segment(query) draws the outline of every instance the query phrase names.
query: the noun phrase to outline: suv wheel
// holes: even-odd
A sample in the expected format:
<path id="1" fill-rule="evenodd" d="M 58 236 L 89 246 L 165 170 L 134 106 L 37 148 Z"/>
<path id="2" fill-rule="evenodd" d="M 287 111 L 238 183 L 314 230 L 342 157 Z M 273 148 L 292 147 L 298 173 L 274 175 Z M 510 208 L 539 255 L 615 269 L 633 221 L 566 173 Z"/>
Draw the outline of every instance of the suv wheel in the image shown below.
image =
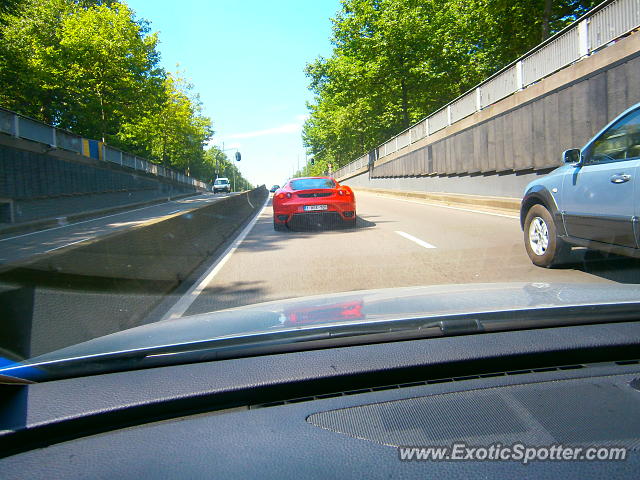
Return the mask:
<path id="1" fill-rule="evenodd" d="M 570 251 L 570 246 L 557 236 L 557 232 L 555 224 L 550 213 L 544 206 L 537 204 L 532 207 L 527 213 L 524 224 L 524 240 L 527 253 L 530 259 L 535 265 L 548 268 L 566 262 Z"/>

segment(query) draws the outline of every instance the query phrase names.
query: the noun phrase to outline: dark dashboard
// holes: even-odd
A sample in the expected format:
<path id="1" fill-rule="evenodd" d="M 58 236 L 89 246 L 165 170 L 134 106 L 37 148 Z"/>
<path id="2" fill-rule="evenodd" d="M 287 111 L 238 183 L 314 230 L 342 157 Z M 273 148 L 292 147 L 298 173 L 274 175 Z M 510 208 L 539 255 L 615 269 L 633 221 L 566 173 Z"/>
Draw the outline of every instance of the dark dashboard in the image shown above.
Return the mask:
<path id="1" fill-rule="evenodd" d="M 569 476 L 573 478 L 638 478 L 640 437 L 640 363 L 640 321 L 479 334 L 323 349 L 187 364 L 73 378 L 23 386 L 0 385 L 0 470 L 2 478 L 218 478 L 383 478 L 531 478 Z M 624 461 L 539 461 L 524 465 L 515 461 L 400 461 L 398 446 L 450 445 L 455 442 L 477 445 L 522 443 L 530 445 L 612 445 L 626 447 L 629 456 Z"/>

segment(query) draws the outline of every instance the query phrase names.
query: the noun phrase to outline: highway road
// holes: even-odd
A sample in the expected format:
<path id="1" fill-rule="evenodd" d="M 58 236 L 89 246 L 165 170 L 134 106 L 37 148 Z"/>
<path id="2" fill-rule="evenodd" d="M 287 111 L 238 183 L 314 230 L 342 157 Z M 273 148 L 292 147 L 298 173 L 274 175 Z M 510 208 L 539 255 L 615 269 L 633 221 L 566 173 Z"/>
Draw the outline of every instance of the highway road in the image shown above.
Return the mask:
<path id="1" fill-rule="evenodd" d="M 28 356 L 33 356 L 104 335 L 164 319 L 177 319 L 188 315 L 283 299 L 370 289 L 443 284 L 462 284 L 504 282 L 640 282 L 640 261 L 620 257 L 606 258 L 597 253 L 574 250 L 574 263 L 562 268 L 549 270 L 533 266 L 525 253 L 518 217 L 512 215 L 427 204 L 420 200 L 383 197 L 370 193 L 356 192 L 358 216 L 355 227 L 341 228 L 298 224 L 294 230 L 279 232 L 273 231 L 270 199 L 253 220 L 194 272 L 194 276 L 168 296 L 162 282 L 87 278 L 85 285 L 77 282 L 82 279 L 49 273 L 38 277 L 34 286 L 31 277 L 11 277 L 0 288 L 0 304 L 9 300 L 24 310 L 15 325 L 29 324 Z M 205 194 L 30 234 L 0 238 L 0 250 L 5 257 L 9 251 L 18 259 L 65 246 L 82 239 L 131 227 L 140 223 L 174 215 L 219 200 L 222 195 Z"/>
<path id="2" fill-rule="evenodd" d="M 95 238 L 161 218 L 179 214 L 185 211 L 204 206 L 217 201 L 230 194 L 214 194 L 210 192 L 116 213 L 82 221 L 61 225 L 43 230 L 20 234 L 12 234 L 0 236 L 0 265 L 20 261 L 39 254 L 45 254 L 65 247 L 74 245 Z"/>
<path id="3" fill-rule="evenodd" d="M 321 226 L 301 225 L 294 231 L 276 232 L 272 226 L 272 212 L 270 199 L 252 226 L 246 228 L 244 238 L 239 238 L 227 254 L 211 264 L 189 291 L 175 301 L 163 318 L 167 319 L 268 301 L 312 295 L 380 288 L 442 284 L 456 284 L 521 281 L 532 282 L 640 282 L 640 261 L 619 257 L 605 258 L 600 254 L 574 249 L 572 264 L 556 269 L 545 269 L 534 266 L 526 254 L 523 244 L 523 236 L 517 216 L 428 204 L 419 200 L 398 199 L 357 192 L 358 223 L 352 228 L 325 228 Z"/>

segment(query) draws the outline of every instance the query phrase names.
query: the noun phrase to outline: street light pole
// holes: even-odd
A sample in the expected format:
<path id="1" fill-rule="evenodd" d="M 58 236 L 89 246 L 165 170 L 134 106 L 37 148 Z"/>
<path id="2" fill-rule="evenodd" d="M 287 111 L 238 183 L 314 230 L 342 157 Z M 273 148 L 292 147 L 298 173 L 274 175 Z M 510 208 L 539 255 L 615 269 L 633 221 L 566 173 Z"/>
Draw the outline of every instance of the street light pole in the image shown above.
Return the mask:
<path id="1" fill-rule="evenodd" d="M 230 150 L 234 150 L 236 151 L 235 156 L 236 161 L 240 161 L 240 153 L 238 149 L 239 148 L 235 148 L 225 149 L 224 146 L 224 142 L 222 142 L 222 149 L 221 151 L 224 155 L 224 152 Z M 235 191 L 236 184 L 235 179 L 236 175 L 235 174 L 235 164 L 234 167 L 232 174 L 233 182 L 233 191 Z M 217 177 L 217 157 L 216 159 L 216 179 Z M 233 161 L 232 164 L 233 166 Z"/>

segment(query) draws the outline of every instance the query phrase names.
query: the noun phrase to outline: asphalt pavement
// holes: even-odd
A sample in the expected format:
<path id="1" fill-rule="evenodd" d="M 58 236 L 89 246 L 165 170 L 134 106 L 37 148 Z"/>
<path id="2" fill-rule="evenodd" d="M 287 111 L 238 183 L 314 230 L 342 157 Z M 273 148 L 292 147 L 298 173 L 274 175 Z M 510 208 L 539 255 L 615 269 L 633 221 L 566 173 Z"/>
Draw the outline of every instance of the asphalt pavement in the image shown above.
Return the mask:
<path id="1" fill-rule="evenodd" d="M 179 319 L 183 316 L 277 300 L 371 289 L 444 284 L 464 284 L 506 282 L 601 282 L 640 283 L 640 261 L 574 249 L 572 263 L 562 268 L 545 269 L 534 266 L 526 254 L 518 217 L 513 214 L 428 204 L 422 200 L 385 197 L 372 193 L 356 192 L 358 218 L 354 227 L 343 227 L 331 225 L 298 224 L 283 232 L 273 230 L 271 201 L 235 236 L 230 237 L 217 253 L 200 265 L 191 277 L 170 294 L 158 279 L 136 280 L 90 278 L 82 279 L 49 272 L 39 276 L 35 287 L 18 273 L 0 288 L 0 303 L 9 302 L 21 312 L 12 322 L 13 327 L 29 326 L 24 356 L 33 356 L 118 331 L 165 319 Z M 205 194 L 33 233 L 0 238 L 0 258 L 9 258 L 16 262 L 87 239 L 165 218 L 221 199 L 222 195 Z"/>
<path id="2" fill-rule="evenodd" d="M 444 284 L 461 284 L 507 282 L 617 282 L 640 283 L 640 261 L 620 257 L 611 257 L 574 248 L 572 263 L 561 268 L 545 269 L 534 266 L 530 261 L 523 246 L 523 235 L 517 215 L 478 211 L 473 209 L 428 204 L 421 200 L 399 199 L 359 192 L 356 197 L 358 218 L 355 227 L 345 228 L 323 225 L 298 225 L 292 230 L 280 232 L 273 231 L 271 200 L 264 208 L 253 225 L 245 229 L 246 237 L 237 239 L 235 247 L 224 256 L 211 263 L 210 267 L 187 293 L 175 299 L 176 305 L 165 314 L 165 319 L 275 300 L 369 289 Z"/>

